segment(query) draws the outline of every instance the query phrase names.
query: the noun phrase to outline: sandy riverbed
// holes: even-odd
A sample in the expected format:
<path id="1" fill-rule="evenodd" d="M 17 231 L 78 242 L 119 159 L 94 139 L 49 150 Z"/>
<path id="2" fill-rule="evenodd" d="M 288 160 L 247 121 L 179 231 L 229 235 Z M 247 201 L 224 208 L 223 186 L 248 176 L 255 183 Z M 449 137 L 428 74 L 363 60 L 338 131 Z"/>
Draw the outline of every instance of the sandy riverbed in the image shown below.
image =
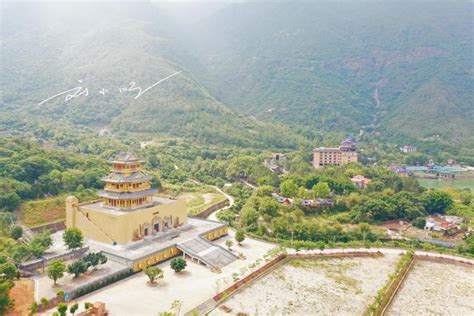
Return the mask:
<path id="1" fill-rule="evenodd" d="M 402 287 L 394 299 L 388 311 L 387 315 L 474 315 L 474 269 L 471 267 L 459 265 L 418 260 L 407 277 Z"/>
<path id="2" fill-rule="evenodd" d="M 275 270 L 239 292 L 222 304 L 232 310 L 229 314 L 225 313 L 223 308 L 215 309 L 210 315 L 234 315 L 240 311 L 252 315 L 360 315 L 393 270 L 399 255 L 387 255 L 383 257 L 366 257 L 293 260 L 279 267 Z"/>

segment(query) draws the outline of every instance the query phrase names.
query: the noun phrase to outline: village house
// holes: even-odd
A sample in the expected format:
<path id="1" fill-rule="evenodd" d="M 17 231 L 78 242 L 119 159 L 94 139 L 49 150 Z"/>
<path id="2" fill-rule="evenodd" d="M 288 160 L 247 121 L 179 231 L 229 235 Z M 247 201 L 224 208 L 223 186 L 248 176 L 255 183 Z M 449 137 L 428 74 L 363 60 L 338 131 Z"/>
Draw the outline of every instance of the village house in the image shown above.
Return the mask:
<path id="1" fill-rule="evenodd" d="M 280 203 L 284 204 L 289 205 L 293 203 L 293 199 L 282 196 L 276 193 L 272 193 L 272 197 L 274 198 Z"/>
<path id="2" fill-rule="evenodd" d="M 436 214 L 431 215 L 426 218 L 425 230 L 432 231 L 441 232 L 445 234 L 451 235 L 455 234 L 460 231 L 460 225 L 464 221 L 462 217 Z"/>
<path id="3" fill-rule="evenodd" d="M 285 168 L 286 156 L 282 153 L 272 153 L 272 157 L 264 160 L 264 165 L 273 172 L 279 175 L 287 173 L 287 171 Z"/>
<path id="4" fill-rule="evenodd" d="M 358 188 L 361 189 L 366 188 L 369 183 L 370 183 L 371 179 L 365 177 L 361 175 L 357 175 L 351 178 L 351 182 Z"/>
<path id="5" fill-rule="evenodd" d="M 417 147 L 408 145 L 407 145 L 400 147 L 400 151 L 404 153 L 412 153 L 417 151 Z"/>
<path id="6" fill-rule="evenodd" d="M 305 207 L 313 208 L 317 208 L 330 207 L 334 206 L 334 201 L 331 199 L 315 198 L 317 199 L 306 199 L 302 200 L 301 205 Z"/>

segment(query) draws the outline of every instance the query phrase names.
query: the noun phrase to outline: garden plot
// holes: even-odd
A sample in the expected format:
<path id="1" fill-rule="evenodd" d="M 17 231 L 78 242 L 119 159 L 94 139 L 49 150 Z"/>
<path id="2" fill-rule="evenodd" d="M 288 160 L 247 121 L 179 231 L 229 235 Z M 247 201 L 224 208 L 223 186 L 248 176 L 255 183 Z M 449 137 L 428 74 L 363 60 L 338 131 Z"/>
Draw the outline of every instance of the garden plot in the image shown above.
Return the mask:
<path id="1" fill-rule="evenodd" d="M 474 269 L 467 266 L 427 261 L 421 260 L 417 260 L 394 299 L 388 311 L 387 315 L 474 315 Z"/>
<path id="2" fill-rule="evenodd" d="M 211 315 L 225 315 L 229 313 L 233 315 L 240 312 L 252 315 L 352 315 L 361 314 L 372 301 L 378 289 L 385 284 L 389 274 L 393 272 L 399 255 L 386 255 L 378 257 L 326 258 L 316 259 L 299 259 L 289 261 L 237 293 L 231 297 L 211 313 Z"/>

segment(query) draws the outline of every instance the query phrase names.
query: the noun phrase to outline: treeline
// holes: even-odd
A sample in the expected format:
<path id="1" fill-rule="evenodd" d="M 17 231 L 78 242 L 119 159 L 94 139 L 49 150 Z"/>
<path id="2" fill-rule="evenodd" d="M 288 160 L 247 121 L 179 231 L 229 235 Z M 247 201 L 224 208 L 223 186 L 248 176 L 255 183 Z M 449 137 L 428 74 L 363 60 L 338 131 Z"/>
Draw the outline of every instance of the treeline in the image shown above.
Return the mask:
<path id="1" fill-rule="evenodd" d="M 65 192 L 80 191 L 86 188 L 97 189 L 102 187 L 101 178 L 110 170 L 104 160 L 91 156 L 78 155 L 65 151 L 41 148 L 38 144 L 19 138 L 7 138 L 1 137 L 0 142 L 0 209 L 11 211 L 18 207 L 22 200 L 42 198 L 48 195 L 55 195 Z"/>
<path id="2" fill-rule="evenodd" d="M 421 228 L 425 225 L 425 218 L 428 214 L 452 212 L 456 203 L 450 193 L 438 190 L 426 190 L 413 178 L 399 176 L 382 167 L 365 167 L 358 164 L 352 164 L 343 166 L 323 168 L 304 175 L 290 174 L 281 179 L 278 186 L 268 185 L 261 186 L 250 195 L 239 186 L 226 190 L 235 197 L 238 202 L 231 208 L 218 214 L 220 219 L 236 227 L 257 235 L 276 239 L 332 242 L 373 241 L 381 237 L 370 225 L 389 220 L 400 219 L 408 220 L 414 225 Z M 312 208 L 302 205 L 302 199 L 322 198 L 332 200 L 332 204 Z M 362 189 L 356 188 L 349 179 L 358 174 L 368 177 L 372 180 L 367 187 Z M 271 194 L 279 191 L 280 195 L 291 198 L 292 202 L 280 203 Z M 472 194 L 469 199 L 464 197 L 463 203 L 471 204 Z"/>

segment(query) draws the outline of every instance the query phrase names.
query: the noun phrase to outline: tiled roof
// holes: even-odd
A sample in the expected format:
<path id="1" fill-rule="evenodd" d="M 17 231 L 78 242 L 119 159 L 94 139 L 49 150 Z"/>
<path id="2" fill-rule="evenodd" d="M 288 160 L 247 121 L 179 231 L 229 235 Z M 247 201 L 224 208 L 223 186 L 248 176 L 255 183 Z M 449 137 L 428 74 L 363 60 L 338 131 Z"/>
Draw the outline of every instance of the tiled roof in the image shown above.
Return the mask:
<path id="1" fill-rule="evenodd" d="M 110 161 L 111 163 L 115 163 L 134 162 L 141 162 L 141 161 L 134 153 L 128 152 L 119 152 L 114 160 Z"/>
<path id="2" fill-rule="evenodd" d="M 139 172 L 135 172 L 128 174 L 124 174 L 116 172 L 111 173 L 108 175 L 102 178 L 103 181 L 110 182 L 138 182 L 151 181 L 152 177 L 147 175 L 140 171 Z"/>
<path id="3" fill-rule="evenodd" d="M 108 191 L 104 191 L 102 190 L 97 193 L 100 197 L 116 199 L 122 199 L 139 198 L 149 196 L 154 194 L 157 193 L 157 189 L 149 189 L 145 190 L 136 192 L 124 192 L 120 193 Z"/>

